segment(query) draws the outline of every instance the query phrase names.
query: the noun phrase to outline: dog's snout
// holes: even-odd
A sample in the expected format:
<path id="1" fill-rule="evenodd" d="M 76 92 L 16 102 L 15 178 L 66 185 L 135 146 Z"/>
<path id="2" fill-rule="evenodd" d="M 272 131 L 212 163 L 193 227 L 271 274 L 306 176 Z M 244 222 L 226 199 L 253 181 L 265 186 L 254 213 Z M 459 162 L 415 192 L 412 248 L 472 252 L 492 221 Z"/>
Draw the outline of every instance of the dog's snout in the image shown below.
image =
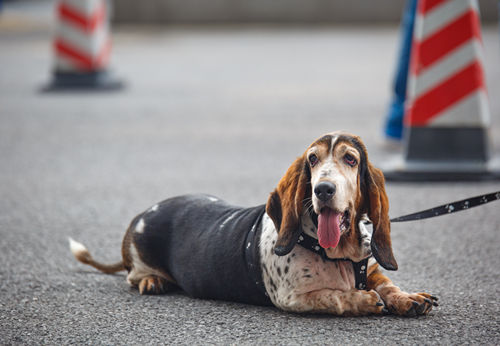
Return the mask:
<path id="1" fill-rule="evenodd" d="M 322 202 L 326 202 L 330 200 L 335 194 L 336 190 L 336 186 L 333 183 L 325 181 L 322 181 L 317 184 L 314 189 L 314 193 L 318 199 L 322 201 Z"/>

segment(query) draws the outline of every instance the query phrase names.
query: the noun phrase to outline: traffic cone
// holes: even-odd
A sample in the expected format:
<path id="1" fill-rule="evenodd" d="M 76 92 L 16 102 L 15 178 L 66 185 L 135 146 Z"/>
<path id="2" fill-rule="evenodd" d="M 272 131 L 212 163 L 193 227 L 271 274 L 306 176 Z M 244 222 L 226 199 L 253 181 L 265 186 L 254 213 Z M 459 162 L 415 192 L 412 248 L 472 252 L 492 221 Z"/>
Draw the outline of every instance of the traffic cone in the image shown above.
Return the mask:
<path id="1" fill-rule="evenodd" d="M 57 26 L 53 44 L 53 49 L 55 58 L 52 83 L 44 90 L 50 91 L 84 89 L 105 89 L 109 90 L 121 88 L 122 82 L 114 78 L 108 70 L 108 66 L 111 49 L 111 43 L 109 25 L 109 13 L 106 0 L 59 0 L 57 7 Z"/>
<path id="2" fill-rule="evenodd" d="M 488 125 L 490 121 L 489 106 L 483 67 L 481 31 L 478 4 L 476 0 L 419 0 L 413 38 L 409 76 L 408 95 L 408 106 L 405 116 L 406 150 L 403 158 L 386 166 L 383 172 L 388 180 L 480 180 L 500 178 L 500 172 L 497 167 L 498 163 L 489 159 Z"/>

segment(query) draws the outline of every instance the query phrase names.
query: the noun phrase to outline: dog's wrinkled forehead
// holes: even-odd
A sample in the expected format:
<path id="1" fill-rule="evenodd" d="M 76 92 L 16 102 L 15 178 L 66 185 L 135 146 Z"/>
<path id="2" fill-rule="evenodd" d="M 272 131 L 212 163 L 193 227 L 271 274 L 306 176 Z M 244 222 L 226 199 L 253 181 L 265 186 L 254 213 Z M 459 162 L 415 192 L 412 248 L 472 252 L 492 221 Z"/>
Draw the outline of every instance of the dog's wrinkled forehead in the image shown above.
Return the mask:
<path id="1" fill-rule="evenodd" d="M 364 145 L 359 137 L 351 134 L 339 131 L 326 134 L 315 141 L 311 144 L 310 149 L 316 147 L 321 146 L 325 148 L 329 153 L 333 153 L 335 148 L 341 143 L 345 143 L 352 147 L 356 149 L 359 154 L 360 159 L 359 174 L 362 181 L 364 177 L 366 172 L 366 166 L 367 158 L 366 149 Z"/>
<path id="2" fill-rule="evenodd" d="M 341 143 L 346 143 L 357 149 L 362 159 L 366 161 L 366 149 L 361 140 L 358 136 L 355 136 L 347 133 L 341 132 L 334 132 L 325 135 L 321 137 L 311 144 L 310 148 L 320 145 L 326 146 L 329 150 L 329 152 L 333 152 L 334 148 Z"/>

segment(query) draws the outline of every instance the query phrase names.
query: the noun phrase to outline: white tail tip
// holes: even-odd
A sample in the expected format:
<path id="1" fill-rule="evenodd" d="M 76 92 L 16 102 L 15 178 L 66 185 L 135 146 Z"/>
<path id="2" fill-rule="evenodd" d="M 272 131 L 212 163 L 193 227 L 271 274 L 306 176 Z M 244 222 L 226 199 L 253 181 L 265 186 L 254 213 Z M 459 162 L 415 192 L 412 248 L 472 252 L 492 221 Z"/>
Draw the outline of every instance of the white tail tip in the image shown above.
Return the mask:
<path id="1" fill-rule="evenodd" d="M 74 240 L 70 237 L 68 238 L 69 242 L 70 249 L 74 256 L 77 257 L 80 255 L 82 255 L 84 253 L 88 253 L 88 251 L 86 247 L 82 244 Z"/>

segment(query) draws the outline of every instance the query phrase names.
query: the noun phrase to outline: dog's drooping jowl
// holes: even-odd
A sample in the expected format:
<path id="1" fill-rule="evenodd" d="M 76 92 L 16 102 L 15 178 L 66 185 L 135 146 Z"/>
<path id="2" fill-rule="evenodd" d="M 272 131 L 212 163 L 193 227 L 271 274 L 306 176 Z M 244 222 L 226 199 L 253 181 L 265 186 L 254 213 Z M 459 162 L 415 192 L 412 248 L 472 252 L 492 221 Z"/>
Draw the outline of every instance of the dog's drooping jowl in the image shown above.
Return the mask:
<path id="1" fill-rule="evenodd" d="M 389 207 L 382 172 L 369 163 L 366 149 L 359 137 L 336 131 L 321 137 L 311 144 L 303 154 L 294 161 L 263 205 L 250 208 L 235 207 L 209 195 L 188 195 L 171 198 L 155 205 L 134 218 L 125 235 L 122 245 L 122 262 L 110 265 L 102 264 L 94 260 L 86 248 L 76 241 L 70 240 L 71 250 L 78 260 L 107 273 L 128 270 L 127 281 L 142 294 L 159 294 L 180 288 L 192 297 L 225 300 L 261 305 L 273 305 L 286 311 L 325 313 L 354 316 L 389 313 L 408 316 L 427 314 L 437 303 L 437 298 L 427 293 L 405 293 L 380 271 L 379 265 L 388 270 L 396 270 L 398 266 L 393 254 L 390 235 Z M 373 222 L 373 233 L 368 232 L 365 225 L 366 220 Z"/>

